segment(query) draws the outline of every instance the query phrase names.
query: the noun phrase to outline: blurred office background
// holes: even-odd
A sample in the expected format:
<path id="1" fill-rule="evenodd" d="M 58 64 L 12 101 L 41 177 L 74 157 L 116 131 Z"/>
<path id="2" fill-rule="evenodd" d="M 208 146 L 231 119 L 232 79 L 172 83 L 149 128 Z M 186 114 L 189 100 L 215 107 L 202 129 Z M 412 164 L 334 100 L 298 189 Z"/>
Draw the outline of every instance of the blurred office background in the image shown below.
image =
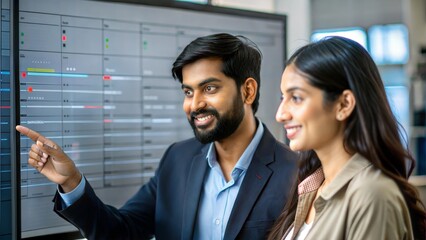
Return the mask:
<path id="1" fill-rule="evenodd" d="M 413 184 L 417 185 L 423 198 L 426 199 L 426 177 L 420 175 L 426 175 L 426 55 L 426 1 L 421 0 L 275 0 L 195 0 L 191 2 L 260 11 L 287 15 L 287 52 L 289 56 L 294 50 L 310 41 L 314 41 L 328 35 L 339 35 L 354 39 L 360 43 L 368 50 L 379 67 L 394 113 L 407 134 L 400 136 L 406 141 L 408 146 L 417 160 L 417 165 L 411 180 Z"/>

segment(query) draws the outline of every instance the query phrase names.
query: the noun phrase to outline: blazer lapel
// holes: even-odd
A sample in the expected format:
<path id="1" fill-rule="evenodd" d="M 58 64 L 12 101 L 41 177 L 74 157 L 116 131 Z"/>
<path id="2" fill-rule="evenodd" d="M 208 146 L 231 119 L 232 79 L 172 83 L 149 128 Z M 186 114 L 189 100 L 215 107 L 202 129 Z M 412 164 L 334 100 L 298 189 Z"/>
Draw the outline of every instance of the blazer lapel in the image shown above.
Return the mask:
<path id="1" fill-rule="evenodd" d="M 264 135 L 259 144 L 244 178 L 232 210 L 225 232 L 224 239 L 235 239 L 240 231 L 259 195 L 262 191 L 269 179 L 273 171 L 265 165 L 274 161 L 274 154 L 271 147 L 275 145 L 276 143 L 270 132 L 269 132 L 265 126 Z"/>
<path id="2" fill-rule="evenodd" d="M 185 192 L 185 198 L 183 207 L 182 230 L 182 234 L 181 239 L 193 239 L 193 235 L 199 202 L 201 194 L 204 181 L 204 177 L 208 166 L 206 156 L 209 145 L 207 145 L 202 149 L 200 154 L 193 157 L 190 169 L 187 178 Z"/>

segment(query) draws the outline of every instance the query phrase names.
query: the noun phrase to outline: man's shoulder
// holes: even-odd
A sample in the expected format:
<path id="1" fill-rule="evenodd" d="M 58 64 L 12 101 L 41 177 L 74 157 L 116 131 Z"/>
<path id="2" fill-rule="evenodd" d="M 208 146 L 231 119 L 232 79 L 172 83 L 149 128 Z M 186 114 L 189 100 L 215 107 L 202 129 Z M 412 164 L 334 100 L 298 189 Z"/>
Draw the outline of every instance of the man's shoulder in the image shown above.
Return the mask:
<path id="1" fill-rule="evenodd" d="M 297 163 L 298 155 L 293 151 L 285 144 L 275 138 L 264 124 L 264 133 L 261 140 L 258 145 L 254 155 L 254 161 L 267 165 L 271 169 L 278 172 L 287 174 L 280 175 L 283 177 L 287 176 L 292 176 L 292 174 L 288 175 L 287 173 L 295 172 L 297 168 Z"/>
<path id="2" fill-rule="evenodd" d="M 279 152 L 279 153 L 287 155 L 288 154 L 292 157 L 296 157 L 296 153 L 289 148 L 289 146 L 282 142 L 276 139 L 266 126 L 265 124 L 264 126 L 264 133 L 261 140 L 259 148 L 264 150 L 267 149 L 270 151 Z"/>
<path id="3" fill-rule="evenodd" d="M 200 152 L 203 148 L 208 147 L 208 144 L 203 144 L 199 142 L 196 138 L 190 138 L 188 139 L 176 142 L 170 145 L 169 150 L 171 152 L 180 152 L 186 155 L 193 155 Z"/>
<path id="4" fill-rule="evenodd" d="M 161 163 L 162 169 L 171 167 L 174 168 L 177 166 L 182 167 L 186 166 L 191 163 L 194 157 L 200 157 L 207 152 L 208 145 L 200 143 L 199 141 L 194 138 L 188 139 L 176 142 L 170 145 L 164 154 Z"/>
<path id="5" fill-rule="evenodd" d="M 208 144 L 203 144 L 200 142 L 194 137 L 192 138 L 191 138 L 179 141 L 174 143 L 173 146 L 176 147 L 199 147 L 201 148 L 207 145 Z"/>

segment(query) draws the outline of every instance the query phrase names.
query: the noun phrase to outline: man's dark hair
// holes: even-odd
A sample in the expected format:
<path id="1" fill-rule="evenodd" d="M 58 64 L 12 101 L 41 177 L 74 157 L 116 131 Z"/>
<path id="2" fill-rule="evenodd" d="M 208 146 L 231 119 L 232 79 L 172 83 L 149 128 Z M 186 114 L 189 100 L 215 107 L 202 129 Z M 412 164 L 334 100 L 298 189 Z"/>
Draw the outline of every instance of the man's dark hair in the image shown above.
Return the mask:
<path id="1" fill-rule="evenodd" d="M 228 77 L 232 78 L 236 83 L 238 90 L 246 79 L 251 77 L 257 82 L 258 86 L 256 97 L 252 105 L 253 113 L 256 113 L 259 103 L 260 76 L 260 72 L 262 55 L 256 44 L 251 41 L 247 38 L 242 36 L 235 36 L 225 33 L 221 33 L 200 37 L 194 40 L 188 45 L 184 49 L 173 64 L 172 73 L 173 77 L 182 83 L 182 71 L 183 67 L 198 60 L 208 58 L 220 58 L 222 61 L 222 72 Z"/>

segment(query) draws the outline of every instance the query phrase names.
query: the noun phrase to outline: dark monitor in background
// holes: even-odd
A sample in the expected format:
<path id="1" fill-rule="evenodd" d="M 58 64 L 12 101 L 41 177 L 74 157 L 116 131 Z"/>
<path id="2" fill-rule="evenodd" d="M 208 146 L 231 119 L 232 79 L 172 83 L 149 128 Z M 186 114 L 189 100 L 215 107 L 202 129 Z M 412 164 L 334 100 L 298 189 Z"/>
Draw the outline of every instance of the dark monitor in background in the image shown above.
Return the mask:
<path id="1" fill-rule="evenodd" d="M 374 60 L 378 65 L 400 64 L 406 64 L 409 58 L 409 52 L 408 31 L 407 27 L 403 24 L 390 24 L 386 25 L 375 25 L 371 26 L 368 30 L 368 37 L 369 47 L 371 55 Z"/>
<path id="2" fill-rule="evenodd" d="M 182 109 L 183 94 L 178 81 L 172 80 L 171 65 L 184 46 L 197 37 L 220 32 L 243 35 L 254 41 L 263 53 L 262 80 L 258 117 L 271 128 L 276 138 L 283 138 L 282 128 L 275 123 L 274 116 L 279 103 L 279 82 L 285 59 L 286 20 L 284 16 L 221 8 L 180 2 L 163 5 L 143 4 L 139 1 L 125 2 L 69 0 L 19 0 L 19 50 L 20 122 L 57 142 L 73 160 L 94 188 L 99 197 L 106 203 L 118 207 L 152 177 L 163 153 L 170 143 L 194 136 Z M 21 233 L 23 238 L 70 232 L 75 232 L 76 228 L 52 212 L 52 199 L 57 187 L 32 168 L 27 165 L 28 153 L 32 141 L 22 136 L 20 142 L 21 180 Z"/>

